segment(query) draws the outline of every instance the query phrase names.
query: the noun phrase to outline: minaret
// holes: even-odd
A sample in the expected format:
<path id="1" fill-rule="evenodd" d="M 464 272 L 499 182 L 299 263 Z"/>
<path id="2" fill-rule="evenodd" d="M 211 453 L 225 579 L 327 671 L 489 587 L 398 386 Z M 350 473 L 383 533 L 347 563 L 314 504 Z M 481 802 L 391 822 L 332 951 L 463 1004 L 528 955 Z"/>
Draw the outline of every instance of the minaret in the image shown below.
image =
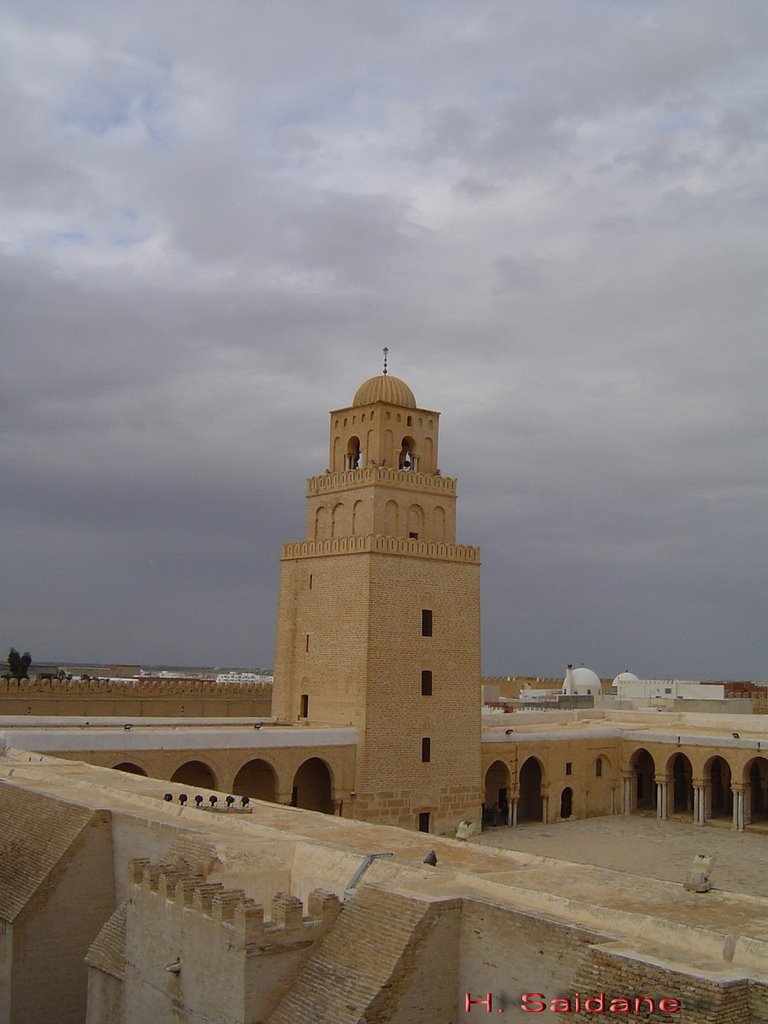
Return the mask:
<path id="1" fill-rule="evenodd" d="M 455 543 L 456 479 L 442 476 L 438 467 L 438 412 L 418 407 L 411 388 L 388 372 L 385 349 L 384 373 L 362 383 L 350 406 L 330 413 L 329 470 L 307 481 L 307 539 L 283 545 L 276 648 L 273 712 L 281 722 L 355 726 L 358 731 L 355 789 L 349 793 L 335 792 L 345 815 L 431 831 L 453 829 L 462 818 L 480 819 L 480 668 L 479 549 Z"/>

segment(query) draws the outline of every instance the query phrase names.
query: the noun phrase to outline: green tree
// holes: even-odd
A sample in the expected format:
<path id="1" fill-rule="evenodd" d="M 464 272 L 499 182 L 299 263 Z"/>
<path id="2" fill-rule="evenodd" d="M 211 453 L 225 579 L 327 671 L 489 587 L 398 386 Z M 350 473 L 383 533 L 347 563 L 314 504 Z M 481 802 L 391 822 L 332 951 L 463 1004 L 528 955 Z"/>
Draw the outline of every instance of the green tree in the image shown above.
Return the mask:
<path id="1" fill-rule="evenodd" d="M 7 661 L 12 678 L 21 679 L 27 677 L 29 667 L 32 663 L 32 659 L 30 653 L 26 651 L 22 656 L 14 647 L 10 647 Z"/>

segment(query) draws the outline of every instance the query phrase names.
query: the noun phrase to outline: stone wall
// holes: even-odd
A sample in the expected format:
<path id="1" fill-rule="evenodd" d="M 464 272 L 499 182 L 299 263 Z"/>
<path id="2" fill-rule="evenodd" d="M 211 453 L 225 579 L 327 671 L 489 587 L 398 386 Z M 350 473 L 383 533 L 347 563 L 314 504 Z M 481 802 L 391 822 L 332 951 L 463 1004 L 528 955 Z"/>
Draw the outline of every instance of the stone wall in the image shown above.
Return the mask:
<path id="1" fill-rule="evenodd" d="M 78 681 L 29 679 L 15 680 L 0 679 L 0 715 L 15 715 L 97 717 L 268 717 L 271 713 L 271 688 L 248 684 L 219 683 L 196 680 L 174 680 L 157 678 L 121 682 L 113 680 Z"/>
<path id="2" fill-rule="evenodd" d="M 154 866 L 144 859 L 132 862 L 132 880 L 125 921 L 124 1008 L 127 1022 L 171 1023 L 180 1019 L 199 1022 L 214 1020 L 224 1024 L 266 1019 L 285 990 L 289 989 L 313 948 L 334 921 L 340 907 L 337 897 L 318 890 L 310 896 L 307 918 L 301 901 L 283 892 L 272 899 L 270 920 L 265 920 L 264 908 L 243 893 L 192 873 L 184 862 Z M 95 1017 L 88 1024 L 113 1024 Z"/>

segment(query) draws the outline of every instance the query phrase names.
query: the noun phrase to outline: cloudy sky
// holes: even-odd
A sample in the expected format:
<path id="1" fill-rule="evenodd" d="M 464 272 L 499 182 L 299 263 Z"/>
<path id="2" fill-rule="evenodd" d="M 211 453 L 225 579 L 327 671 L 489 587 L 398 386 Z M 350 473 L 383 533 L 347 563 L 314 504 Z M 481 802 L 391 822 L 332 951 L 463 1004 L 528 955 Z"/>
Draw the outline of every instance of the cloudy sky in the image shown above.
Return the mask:
<path id="1" fill-rule="evenodd" d="M 348 404 L 361 381 L 379 371 L 382 345 L 390 346 L 390 371 L 410 383 L 421 406 L 442 410 L 441 469 L 459 480 L 459 540 L 483 547 L 484 673 L 560 675 L 568 661 L 610 676 L 626 668 L 644 677 L 766 679 L 767 503 L 768 6 L 764 0 L 226 0 L 221 1 L 9 0 L 0 17 L 2 100 L 0 247 L 2 583 L 0 640 L 41 658 L 271 666 L 281 542 L 304 536 L 304 478 L 327 468 L 327 411 Z"/>

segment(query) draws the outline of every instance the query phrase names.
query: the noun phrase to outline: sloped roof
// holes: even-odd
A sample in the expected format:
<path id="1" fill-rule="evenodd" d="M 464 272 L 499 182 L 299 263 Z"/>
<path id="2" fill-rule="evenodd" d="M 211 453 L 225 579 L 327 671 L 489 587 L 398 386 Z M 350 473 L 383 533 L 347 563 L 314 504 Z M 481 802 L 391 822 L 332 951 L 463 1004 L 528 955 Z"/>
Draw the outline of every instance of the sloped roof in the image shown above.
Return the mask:
<path id="1" fill-rule="evenodd" d="M 76 806 L 33 791 L 0 781 L 0 919 L 10 922 L 15 919 L 88 824 L 94 814 L 93 809 Z"/>
<path id="2" fill-rule="evenodd" d="M 124 900 L 103 926 L 89 948 L 86 957 L 86 961 L 89 965 L 97 968 L 119 979 L 124 979 L 125 967 L 126 922 L 128 900 Z"/>

